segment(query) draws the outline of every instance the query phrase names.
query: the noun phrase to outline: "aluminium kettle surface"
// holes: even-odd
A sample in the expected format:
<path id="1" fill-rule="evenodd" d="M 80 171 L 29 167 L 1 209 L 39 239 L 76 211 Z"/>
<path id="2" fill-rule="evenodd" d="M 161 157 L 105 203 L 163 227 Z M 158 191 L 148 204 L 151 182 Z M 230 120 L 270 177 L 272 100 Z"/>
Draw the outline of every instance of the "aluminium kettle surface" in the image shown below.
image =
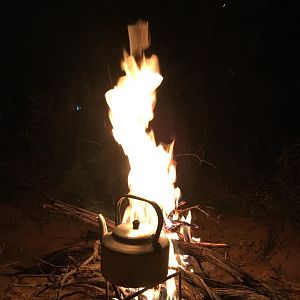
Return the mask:
<path id="1" fill-rule="evenodd" d="M 158 216 L 158 224 L 155 232 L 147 227 L 143 228 L 145 224 L 139 224 L 135 221 L 131 223 L 125 223 L 117 225 L 114 231 L 103 235 L 101 242 L 101 272 L 106 279 L 115 284 L 126 287 L 140 287 L 158 284 L 164 280 L 168 272 L 169 250 L 169 241 L 166 237 L 160 236 L 163 223 L 163 218 L 162 211 L 156 203 L 142 198 L 130 195 L 126 195 L 118 201 L 117 208 L 119 209 L 122 201 L 127 198 L 144 201 L 152 205 L 155 209 Z M 117 212 L 117 221 L 121 219 Z"/>

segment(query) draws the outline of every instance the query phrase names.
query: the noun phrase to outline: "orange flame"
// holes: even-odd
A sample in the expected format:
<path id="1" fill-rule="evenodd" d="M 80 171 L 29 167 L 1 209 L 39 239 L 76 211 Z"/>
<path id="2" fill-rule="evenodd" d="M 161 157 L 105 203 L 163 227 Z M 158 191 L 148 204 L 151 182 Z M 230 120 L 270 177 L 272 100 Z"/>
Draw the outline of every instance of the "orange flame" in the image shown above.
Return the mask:
<path id="1" fill-rule="evenodd" d="M 175 163 L 173 159 L 173 150 L 174 142 L 166 146 L 156 144 L 154 133 L 149 127 L 149 123 L 154 117 L 153 111 L 156 103 L 156 97 L 155 90 L 159 86 L 163 79 L 159 72 L 158 58 L 155 56 L 148 58 L 143 57 L 140 68 L 133 56 L 125 55 L 122 67 L 126 75 L 120 78 L 117 85 L 106 93 L 105 96 L 110 109 L 109 115 L 113 128 L 112 132 L 115 139 L 122 147 L 125 154 L 128 158 L 130 165 L 130 170 L 128 178 L 129 193 L 135 195 L 157 202 L 161 208 L 166 220 L 169 214 L 177 207 L 180 194 L 180 189 L 175 187 L 176 173 Z M 126 211 L 123 220 L 125 222 L 137 219 L 144 223 L 149 223 L 154 227 L 157 223 L 155 212 L 147 203 L 132 200 Z M 168 298 L 172 299 L 176 293 L 176 288 L 174 279 L 167 282 Z M 170 264 L 177 266 L 173 248 L 171 243 L 170 252 Z M 149 291 L 146 298 L 151 298 Z"/>
<path id="2" fill-rule="evenodd" d="M 164 78 L 159 73 L 158 57 L 154 55 L 149 58 L 142 57 L 138 63 L 133 55 L 129 55 L 125 53 L 122 68 L 125 72 L 124 76 L 120 78 L 116 86 L 105 94 L 106 100 L 110 109 L 109 117 L 113 127 L 112 131 L 115 139 L 123 148 L 124 154 L 128 157 L 130 168 L 128 179 L 129 193 L 144 198 L 155 201 L 162 209 L 166 224 L 170 225 L 169 215 L 177 208 L 181 193 L 179 188 L 175 186 L 176 176 L 176 166 L 173 157 L 174 142 L 168 145 L 157 145 L 154 133 L 149 127 L 149 123 L 154 117 L 154 110 L 156 102 L 156 90 Z M 123 222 L 128 222 L 137 219 L 154 227 L 157 225 L 157 218 L 154 210 L 149 204 L 140 201 L 130 200 L 130 204 L 127 208 L 123 217 Z M 139 56 L 149 45 L 148 30 L 148 24 L 140 21 L 132 27 L 129 26 L 131 53 L 135 53 Z M 174 277 L 166 283 L 168 299 L 176 299 L 176 287 Z M 174 254 L 173 244 L 170 242 L 169 266 L 177 268 L 179 265 Z M 147 299 L 157 299 L 157 290 L 144 293 Z M 162 233 L 171 239 L 178 239 L 178 235 L 166 232 Z M 175 213 L 172 218 L 177 219 L 179 215 Z"/>
<path id="3" fill-rule="evenodd" d="M 180 195 L 180 190 L 174 186 L 176 178 L 176 172 L 175 163 L 173 160 L 173 148 L 174 142 L 166 146 L 156 144 L 154 132 L 148 128 L 150 122 L 154 117 L 153 112 L 156 102 L 155 90 L 159 86 L 163 79 L 158 72 L 159 69 L 157 56 L 142 59 L 141 67 L 139 68 L 133 56 L 126 56 L 122 65 L 126 75 L 120 78 L 118 84 L 113 89 L 108 91 L 105 96 L 110 109 L 109 117 L 113 127 L 113 135 L 115 139 L 122 147 L 129 160 L 130 166 L 130 170 L 128 178 L 129 193 L 157 202 L 163 211 L 164 215 L 168 216 L 177 206 Z M 131 201 L 131 205 L 127 210 L 125 214 L 124 220 L 133 220 L 137 218 L 146 223 L 155 224 L 156 215 L 149 211 L 150 206 L 142 202 L 135 201 Z"/>

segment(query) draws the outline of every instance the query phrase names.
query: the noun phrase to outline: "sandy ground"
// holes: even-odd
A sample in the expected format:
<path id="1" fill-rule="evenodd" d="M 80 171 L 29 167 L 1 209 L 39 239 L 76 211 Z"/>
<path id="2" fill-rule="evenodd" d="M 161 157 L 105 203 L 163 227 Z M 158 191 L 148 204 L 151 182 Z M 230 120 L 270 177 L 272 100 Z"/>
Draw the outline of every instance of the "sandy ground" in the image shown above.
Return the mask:
<path id="1" fill-rule="evenodd" d="M 284 288 L 292 299 L 300 299 L 300 239 L 299 230 L 276 216 L 271 217 L 266 215 L 262 216 L 241 215 L 228 213 L 223 215 L 215 210 L 211 212 L 212 217 L 208 217 L 199 211 L 193 209 L 193 223 L 201 224 L 201 228 L 194 232 L 195 235 L 201 237 L 202 241 L 213 242 L 225 242 L 231 246 L 227 249 L 220 249 L 216 250 L 256 278 L 265 282 L 271 282 Z M 0 243 L 1 247 L 0 264 L 0 274 L 11 272 L 17 269 L 31 266 L 36 263 L 36 257 L 42 257 L 61 248 L 81 242 L 87 242 L 89 233 L 90 227 L 70 217 L 52 214 L 42 209 L 41 204 L 48 201 L 44 195 L 30 192 L 23 192 L 15 199 L 2 199 L 0 206 L 1 217 L 0 222 Z M 5 292 L 12 279 L 7 276 L 0 275 L 0 296 L 5 296 Z M 216 270 L 208 266 L 206 271 L 218 273 Z M 290 287 L 297 288 L 298 292 L 289 292 Z"/>

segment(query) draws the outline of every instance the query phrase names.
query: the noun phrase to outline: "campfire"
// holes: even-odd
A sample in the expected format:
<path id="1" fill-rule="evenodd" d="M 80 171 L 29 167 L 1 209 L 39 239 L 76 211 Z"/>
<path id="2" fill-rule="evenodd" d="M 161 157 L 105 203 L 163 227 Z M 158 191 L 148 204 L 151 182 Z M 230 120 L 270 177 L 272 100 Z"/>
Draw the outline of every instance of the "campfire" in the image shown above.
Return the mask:
<path id="1" fill-rule="evenodd" d="M 153 258 L 155 257 L 160 266 L 148 273 L 157 273 L 152 280 L 141 281 L 136 278 L 137 282 L 144 283 L 140 285 L 127 277 L 136 277 L 137 270 L 130 272 L 130 264 L 127 265 L 127 272 L 124 272 L 124 276 L 127 280 L 120 278 L 116 281 L 131 283 L 131 287 L 148 286 L 152 283 L 158 284 L 167 276 L 168 270 L 167 266 L 176 268 L 178 265 L 173 248 L 169 241 L 173 238 L 180 238 L 177 234 L 171 231 L 174 227 L 173 221 L 178 219 L 177 208 L 181 190 L 175 186 L 176 174 L 175 162 L 173 158 L 173 150 L 174 142 L 169 145 L 157 145 L 154 132 L 149 127 L 149 122 L 153 119 L 156 100 L 155 91 L 163 80 L 159 72 L 158 58 L 154 55 L 149 58 L 145 58 L 144 51 L 149 45 L 148 23 L 140 21 L 135 24 L 128 26 L 128 30 L 130 42 L 130 56 L 125 52 L 122 67 L 126 75 L 120 78 L 118 84 L 105 95 L 110 109 L 109 113 L 114 138 L 122 146 L 124 153 L 128 158 L 130 165 L 130 171 L 128 177 L 129 194 L 148 199 L 143 201 L 136 197 L 128 197 L 129 204 L 126 208 L 122 221 L 126 224 L 127 228 L 132 227 L 128 222 L 141 222 L 144 228 L 148 226 L 148 240 L 154 232 L 154 228 L 158 227 L 155 235 L 157 240 L 151 244 Z M 127 234 L 127 239 L 133 240 L 132 235 L 137 235 L 141 237 L 134 240 L 144 241 L 145 229 L 138 230 L 138 228 Z M 174 279 L 167 281 L 168 298 L 172 299 L 176 293 Z M 155 260 L 146 260 L 150 250 L 145 250 L 144 263 L 149 264 L 146 269 L 151 270 L 155 264 Z M 105 274 L 109 277 L 114 278 L 110 273 L 103 264 Z M 131 254 L 124 260 L 123 264 L 135 256 Z M 102 247 L 103 255 L 107 253 L 107 247 Z M 116 252 L 116 260 L 121 254 Z M 168 243 L 159 241 L 159 239 L 167 241 Z M 160 247 L 165 251 L 157 251 Z M 122 242 L 118 245 L 122 249 Z M 122 226 L 118 225 L 115 230 Z M 141 273 L 139 279 L 143 278 Z M 117 236 L 114 232 L 112 236 Z M 139 261 L 143 265 L 143 260 Z"/>
<path id="2" fill-rule="evenodd" d="M 31 298 L 44 296 L 48 298 L 63 299 L 79 294 L 85 297 L 79 299 L 201 299 L 250 299 L 254 300 L 287 299 L 264 283 L 260 282 L 244 272 L 227 258 L 226 252 L 220 253 L 215 248 L 227 249 L 227 243 L 216 243 L 204 242 L 193 236 L 192 229 L 199 227 L 192 219 L 192 211 L 197 210 L 209 217 L 211 216 L 198 205 L 190 207 L 181 199 L 180 189 L 176 185 L 176 163 L 173 157 L 174 142 L 167 145 L 157 144 L 154 133 L 149 126 L 149 122 L 153 119 L 156 100 L 155 92 L 163 79 L 159 72 L 158 56 L 145 57 L 144 52 L 150 44 L 147 22 L 139 21 L 135 24 L 128 26 L 130 45 L 130 54 L 125 52 L 122 67 L 125 73 L 114 88 L 108 91 L 105 96 L 109 109 L 109 115 L 115 140 L 121 145 L 130 165 L 128 180 L 129 192 L 117 201 L 115 222 L 98 212 L 93 212 L 68 204 L 53 200 L 43 205 L 45 209 L 74 217 L 93 226 L 93 245 L 81 244 L 57 251 L 52 255 L 38 260 L 38 268 L 32 268 L 24 271 L 21 278 L 27 280 L 23 286 L 34 288 Z M 33 274 L 41 279 L 41 283 L 28 285 L 28 280 Z M 213 273 L 207 271 L 207 264 L 215 269 Z M 47 273 L 40 265 L 47 265 Z M 16 284 L 14 288 L 22 287 L 22 283 Z"/>

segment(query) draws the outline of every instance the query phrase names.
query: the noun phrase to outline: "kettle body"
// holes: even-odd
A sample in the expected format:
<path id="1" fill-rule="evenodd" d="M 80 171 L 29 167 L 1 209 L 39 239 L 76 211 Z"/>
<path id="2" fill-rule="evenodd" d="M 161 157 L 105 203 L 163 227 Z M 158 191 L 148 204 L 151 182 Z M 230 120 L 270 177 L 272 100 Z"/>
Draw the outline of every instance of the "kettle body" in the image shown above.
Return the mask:
<path id="1" fill-rule="evenodd" d="M 124 199 L 133 199 L 147 202 L 153 206 L 158 216 L 158 224 L 155 234 L 147 231 L 146 224 L 140 224 L 138 220 L 129 223 L 117 224 L 113 232 L 108 233 L 105 232 L 101 238 L 101 273 L 107 280 L 114 284 L 125 287 L 134 287 L 132 288 L 153 286 L 162 282 L 166 277 L 168 272 L 169 252 L 169 239 L 160 235 L 163 223 L 163 217 L 162 212 L 157 203 L 132 195 L 126 195 L 117 202 L 117 223 L 121 221 L 119 211 L 121 203 Z"/>

